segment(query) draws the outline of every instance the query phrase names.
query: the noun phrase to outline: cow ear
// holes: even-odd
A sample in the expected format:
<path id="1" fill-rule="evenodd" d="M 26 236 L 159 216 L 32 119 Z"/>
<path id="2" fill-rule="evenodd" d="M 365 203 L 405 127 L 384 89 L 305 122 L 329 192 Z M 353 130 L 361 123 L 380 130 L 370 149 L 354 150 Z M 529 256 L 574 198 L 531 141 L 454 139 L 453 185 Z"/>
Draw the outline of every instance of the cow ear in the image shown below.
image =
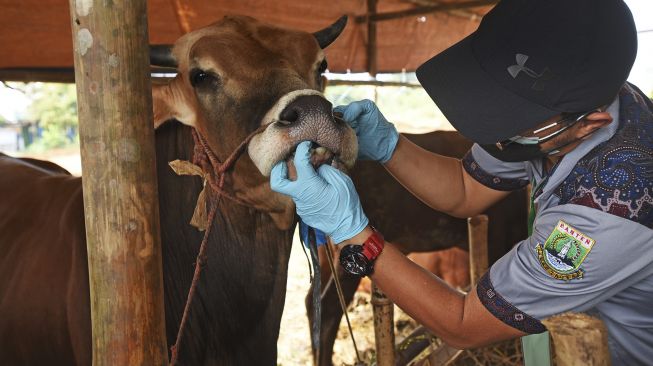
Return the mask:
<path id="1" fill-rule="evenodd" d="M 165 122 L 174 119 L 184 124 L 194 127 L 195 123 L 194 114 L 189 112 L 193 109 L 188 107 L 187 102 L 183 97 L 183 93 L 175 91 L 176 86 L 174 80 L 166 84 L 152 84 L 153 111 L 154 127 L 155 129 Z"/>

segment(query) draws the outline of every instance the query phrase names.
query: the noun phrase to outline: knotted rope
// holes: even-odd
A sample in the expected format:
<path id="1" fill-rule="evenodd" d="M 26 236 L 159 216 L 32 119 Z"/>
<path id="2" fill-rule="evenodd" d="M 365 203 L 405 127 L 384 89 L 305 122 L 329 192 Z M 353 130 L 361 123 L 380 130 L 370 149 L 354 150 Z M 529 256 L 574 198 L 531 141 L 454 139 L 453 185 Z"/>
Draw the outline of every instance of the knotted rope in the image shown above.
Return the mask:
<path id="1" fill-rule="evenodd" d="M 250 204 L 230 193 L 224 189 L 225 179 L 227 174 L 244 151 L 253 137 L 263 131 L 268 126 L 264 125 L 248 135 L 223 163 L 215 155 L 204 138 L 193 128 L 193 137 L 195 145 L 193 155 L 193 162 L 175 160 L 169 164 L 178 175 L 198 175 L 204 179 L 204 187 L 200 194 L 191 223 L 199 229 L 205 231 L 195 263 L 195 268 L 175 343 L 171 348 L 171 355 L 170 366 L 176 366 L 178 359 L 180 342 L 187 323 L 189 311 L 195 294 L 202 270 L 206 263 L 206 249 L 208 240 L 221 197 L 225 197 L 239 204 L 250 207 Z M 207 182 L 212 192 L 210 210 L 208 216 L 206 216 L 207 201 L 206 188 Z"/>

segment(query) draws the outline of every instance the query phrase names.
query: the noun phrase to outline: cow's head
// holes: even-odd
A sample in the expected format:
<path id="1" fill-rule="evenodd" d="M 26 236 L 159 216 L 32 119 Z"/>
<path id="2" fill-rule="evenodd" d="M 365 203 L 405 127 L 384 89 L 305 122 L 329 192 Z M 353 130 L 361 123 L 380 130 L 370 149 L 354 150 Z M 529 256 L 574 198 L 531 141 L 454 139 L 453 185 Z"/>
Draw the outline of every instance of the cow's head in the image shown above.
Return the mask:
<path id="1" fill-rule="evenodd" d="M 357 151 L 356 136 L 352 129 L 333 118 L 332 106 L 321 93 L 322 74 L 327 66 L 323 49 L 335 40 L 346 24 L 345 16 L 329 27 L 313 34 L 264 24 L 250 17 L 229 16 L 216 23 L 189 33 L 180 38 L 172 48 L 158 47 L 153 49 L 153 64 L 176 67 L 178 74 L 170 83 L 153 87 L 153 94 L 155 127 L 168 120 L 175 119 L 198 130 L 218 157 L 224 161 L 248 135 L 262 126 L 268 126 L 250 141 L 247 153 L 237 163 L 229 187 L 240 198 L 249 202 L 258 209 L 269 212 L 279 228 L 287 228 L 293 223 L 294 207 L 290 198 L 271 192 L 267 178 L 274 164 L 291 156 L 299 141 L 310 140 L 335 154 L 334 164 L 353 166 Z M 317 149 L 321 154 L 325 149 Z"/>

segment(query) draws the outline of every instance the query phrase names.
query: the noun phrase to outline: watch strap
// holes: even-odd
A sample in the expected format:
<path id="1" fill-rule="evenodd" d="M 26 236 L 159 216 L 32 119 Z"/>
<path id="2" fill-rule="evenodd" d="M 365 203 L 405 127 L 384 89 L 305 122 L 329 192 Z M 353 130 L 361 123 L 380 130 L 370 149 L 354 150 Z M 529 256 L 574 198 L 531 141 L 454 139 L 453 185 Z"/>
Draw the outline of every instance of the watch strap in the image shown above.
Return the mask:
<path id="1" fill-rule="evenodd" d="M 363 255 L 371 262 L 375 260 L 380 254 L 384 247 L 384 239 L 381 233 L 372 227 L 373 232 L 365 241 L 362 245 Z"/>

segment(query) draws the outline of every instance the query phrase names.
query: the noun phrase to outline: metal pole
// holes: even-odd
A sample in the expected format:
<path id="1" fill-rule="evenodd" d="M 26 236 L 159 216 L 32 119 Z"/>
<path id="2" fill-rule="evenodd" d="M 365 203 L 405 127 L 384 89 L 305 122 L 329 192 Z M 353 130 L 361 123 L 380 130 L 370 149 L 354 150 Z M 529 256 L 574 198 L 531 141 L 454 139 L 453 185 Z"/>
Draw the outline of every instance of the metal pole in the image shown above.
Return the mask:
<path id="1" fill-rule="evenodd" d="M 151 88 L 149 76 L 148 43 L 146 0 L 70 0 L 82 159 L 84 200 L 91 302 L 94 365 L 167 365 L 167 353 L 163 300 L 163 285 L 155 159 Z"/>

